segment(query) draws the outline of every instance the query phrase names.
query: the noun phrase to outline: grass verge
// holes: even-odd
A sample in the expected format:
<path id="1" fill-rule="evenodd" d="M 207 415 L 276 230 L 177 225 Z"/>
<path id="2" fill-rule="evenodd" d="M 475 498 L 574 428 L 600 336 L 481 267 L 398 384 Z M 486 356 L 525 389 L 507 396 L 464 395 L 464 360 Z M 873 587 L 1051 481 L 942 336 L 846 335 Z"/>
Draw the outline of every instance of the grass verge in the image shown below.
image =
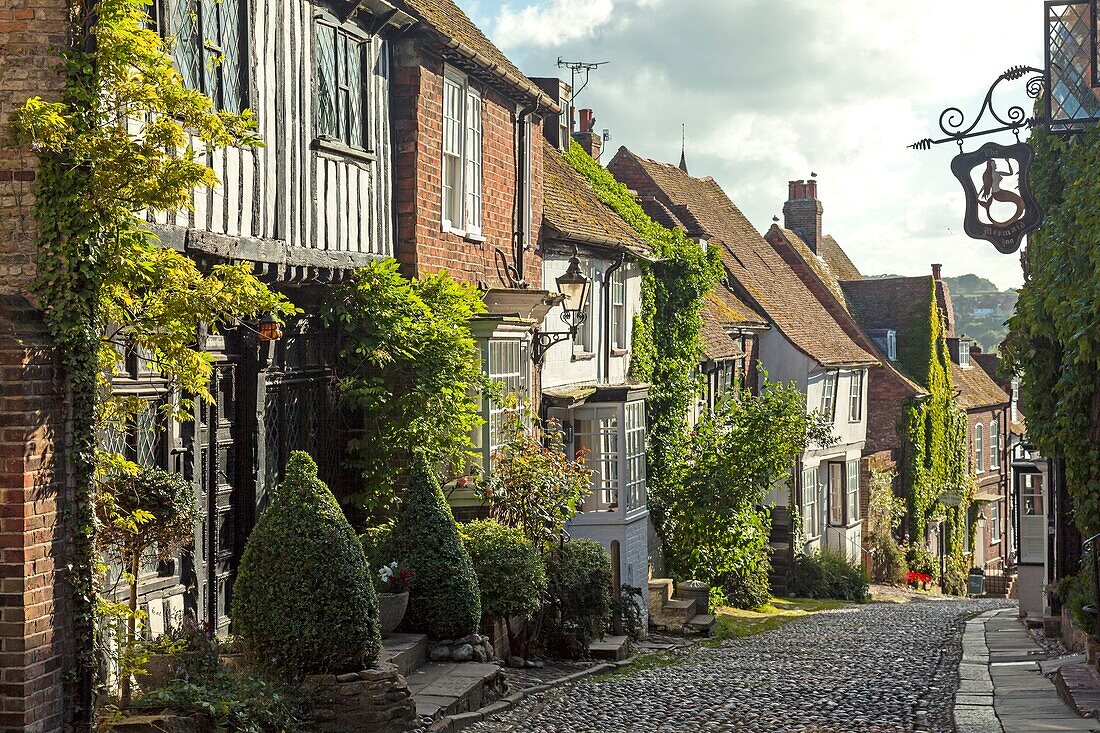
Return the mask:
<path id="1" fill-rule="evenodd" d="M 715 634 L 704 643 L 713 646 L 719 645 L 728 640 L 752 635 L 780 627 L 797 619 L 817 612 L 840 608 L 850 604 L 844 601 L 791 598 L 773 598 L 770 603 L 755 611 L 725 607 L 717 608 Z"/>

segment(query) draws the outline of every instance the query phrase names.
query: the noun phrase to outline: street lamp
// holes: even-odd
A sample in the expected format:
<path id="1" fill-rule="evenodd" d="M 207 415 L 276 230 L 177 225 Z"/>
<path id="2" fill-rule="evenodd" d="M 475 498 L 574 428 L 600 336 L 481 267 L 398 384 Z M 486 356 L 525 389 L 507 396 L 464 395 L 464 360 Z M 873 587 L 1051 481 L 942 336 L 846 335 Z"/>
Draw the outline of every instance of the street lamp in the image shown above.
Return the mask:
<path id="1" fill-rule="evenodd" d="M 259 341 L 274 341 L 282 338 L 283 334 L 282 328 L 272 314 L 268 313 L 263 316 L 258 323 L 257 333 Z"/>
<path id="2" fill-rule="evenodd" d="M 559 294 L 563 296 L 561 318 L 564 323 L 569 327 L 569 331 L 555 332 L 538 332 L 534 340 L 532 354 L 535 363 L 541 364 L 547 351 L 554 345 L 562 341 L 575 338 L 581 326 L 587 318 L 586 306 L 592 281 L 582 272 L 576 247 L 573 252 L 566 272 L 555 279 Z"/>

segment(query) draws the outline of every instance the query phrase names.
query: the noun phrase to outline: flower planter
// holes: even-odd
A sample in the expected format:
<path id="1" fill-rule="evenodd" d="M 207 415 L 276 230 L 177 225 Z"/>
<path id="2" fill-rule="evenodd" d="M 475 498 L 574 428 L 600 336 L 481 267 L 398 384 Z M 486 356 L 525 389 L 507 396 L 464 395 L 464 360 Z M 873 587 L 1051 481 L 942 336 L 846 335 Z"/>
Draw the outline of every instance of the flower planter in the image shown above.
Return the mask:
<path id="1" fill-rule="evenodd" d="M 378 593 L 381 635 L 386 638 L 395 630 L 402 620 L 406 612 L 409 596 L 408 591 L 401 593 Z"/>

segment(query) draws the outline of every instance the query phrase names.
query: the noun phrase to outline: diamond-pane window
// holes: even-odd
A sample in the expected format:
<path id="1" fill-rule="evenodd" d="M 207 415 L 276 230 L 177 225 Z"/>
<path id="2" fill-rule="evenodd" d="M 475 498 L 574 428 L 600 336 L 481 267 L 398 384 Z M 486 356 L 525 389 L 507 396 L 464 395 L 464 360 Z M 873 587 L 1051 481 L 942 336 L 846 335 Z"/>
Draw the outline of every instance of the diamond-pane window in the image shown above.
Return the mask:
<path id="1" fill-rule="evenodd" d="M 339 140 L 353 147 L 364 149 L 366 140 L 363 107 L 365 87 L 364 80 L 364 56 L 369 52 L 369 40 L 358 37 L 343 28 L 319 22 L 317 26 L 317 133 L 320 137 Z"/>
<path id="2" fill-rule="evenodd" d="M 244 55 L 244 31 L 246 0 L 163 0 L 167 11 L 160 16 L 159 31 L 170 43 L 173 62 L 187 87 L 201 91 L 209 97 L 220 110 L 239 113 L 247 106 Z"/>
<path id="3" fill-rule="evenodd" d="M 1100 95 L 1093 86 L 1095 76 L 1095 32 L 1092 3 L 1086 0 L 1082 2 L 1048 2 L 1047 7 L 1047 46 L 1046 51 L 1049 95 L 1047 101 L 1049 118 L 1055 130 L 1073 129 L 1083 123 L 1100 119 Z"/>

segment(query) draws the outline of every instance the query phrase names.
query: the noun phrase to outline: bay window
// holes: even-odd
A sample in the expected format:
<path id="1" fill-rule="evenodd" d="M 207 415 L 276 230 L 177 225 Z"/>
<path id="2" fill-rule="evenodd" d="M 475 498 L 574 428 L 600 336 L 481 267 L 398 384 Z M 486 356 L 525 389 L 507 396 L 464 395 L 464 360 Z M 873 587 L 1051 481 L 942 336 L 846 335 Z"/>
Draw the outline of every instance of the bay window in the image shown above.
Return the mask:
<path id="1" fill-rule="evenodd" d="M 646 473 L 646 429 L 644 400 L 579 407 L 567 412 L 563 411 L 555 416 L 571 425 L 573 458 L 583 457 L 592 474 L 591 494 L 585 500 L 582 511 L 587 513 L 624 511 L 628 513 L 645 507 L 647 502 Z"/>
<path id="2" fill-rule="evenodd" d="M 447 69 L 444 77 L 443 92 L 443 128 L 442 225 L 445 230 L 454 230 L 464 234 L 480 235 L 482 224 L 482 149 L 483 145 L 482 102 L 480 93 L 470 87 L 466 76 L 452 69 Z"/>
<path id="3" fill-rule="evenodd" d="M 531 384 L 529 346 L 527 340 L 515 339 L 489 339 L 487 346 L 487 374 L 491 380 L 500 383 L 503 400 L 489 400 L 486 429 L 488 434 L 487 446 L 489 458 L 502 447 L 507 435 L 505 422 L 508 417 L 508 411 L 514 407 L 523 408 L 530 398 Z"/>

